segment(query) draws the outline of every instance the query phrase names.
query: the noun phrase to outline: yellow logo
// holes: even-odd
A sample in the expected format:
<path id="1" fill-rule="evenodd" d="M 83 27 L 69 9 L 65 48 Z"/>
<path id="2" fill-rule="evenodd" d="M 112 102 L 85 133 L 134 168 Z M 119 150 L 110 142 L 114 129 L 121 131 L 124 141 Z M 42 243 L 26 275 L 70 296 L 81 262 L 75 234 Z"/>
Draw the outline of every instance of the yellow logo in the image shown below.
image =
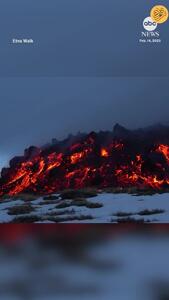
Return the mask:
<path id="1" fill-rule="evenodd" d="M 165 6 L 161 5 L 157 5 L 153 7 L 151 11 L 150 15 L 153 21 L 154 21 L 159 24 L 161 24 L 167 21 L 169 16 L 169 14 L 168 10 Z"/>

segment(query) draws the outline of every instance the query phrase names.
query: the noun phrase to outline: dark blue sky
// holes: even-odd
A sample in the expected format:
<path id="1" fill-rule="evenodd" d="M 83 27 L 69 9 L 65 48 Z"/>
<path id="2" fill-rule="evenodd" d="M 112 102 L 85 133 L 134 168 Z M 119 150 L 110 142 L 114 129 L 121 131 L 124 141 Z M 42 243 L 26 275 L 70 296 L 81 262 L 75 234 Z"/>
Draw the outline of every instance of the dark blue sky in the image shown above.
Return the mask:
<path id="1" fill-rule="evenodd" d="M 46 1 L 42 0 L 1 0 L 0 9 L 0 76 L 112 76 L 144 76 L 148 75 L 155 76 L 169 75 L 169 61 L 168 57 L 169 49 L 169 21 L 162 25 L 158 26 L 163 42 L 158 45 L 139 45 L 138 40 L 143 29 L 142 23 L 144 18 L 150 15 L 150 10 L 155 4 L 159 4 L 159 1 L 153 0 L 117 0 L 50 0 Z M 30 46 L 20 45 L 22 46 L 11 45 L 11 38 L 24 38 L 22 37 L 34 38 L 34 45 Z M 169 6 L 169 0 L 160 0 L 160 3 Z"/>
<path id="2" fill-rule="evenodd" d="M 114 124 L 118 122 L 127 127 L 131 128 L 149 125 L 158 122 L 168 122 L 169 102 L 169 21 L 157 27 L 162 39 L 162 44 L 150 45 L 143 45 L 138 43 L 142 29 L 142 23 L 144 18 L 148 16 L 152 6 L 159 3 L 158 1 L 137 0 L 133 1 L 127 0 L 51 0 L 45 1 L 35 0 L 1 0 L 0 11 L 0 101 L 1 105 L 0 114 L 0 168 L 13 155 L 22 153 L 24 148 L 31 144 L 40 145 L 49 141 L 52 137 L 63 138 L 69 133 L 75 133 L 80 130 L 85 131 L 105 129 L 111 129 Z M 34 38 L 34 45 L 15 45 L 11 43 L 12 38 Z M 160 3 L 169 7 L 169 1 L 160 1 Z"/>

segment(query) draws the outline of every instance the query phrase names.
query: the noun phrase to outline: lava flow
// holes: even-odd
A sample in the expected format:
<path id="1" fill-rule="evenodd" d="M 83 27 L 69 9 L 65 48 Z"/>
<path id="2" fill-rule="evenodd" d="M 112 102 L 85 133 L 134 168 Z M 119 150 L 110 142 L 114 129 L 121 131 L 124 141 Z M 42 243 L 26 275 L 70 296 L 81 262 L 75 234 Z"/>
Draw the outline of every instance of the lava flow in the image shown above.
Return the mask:
<path id="1" fill-rule="evenodd" d="M 128 187 L 163 189 L 169 186 L 169 150 L 168 131 L 160 142 L 159 134 L 156 134 L 156 129 L 152 132 L 145 131 L 145 133 L 141 131 L 128 131 L 117 124 L 114 132 L 104 132 L 85 134 L 80 134 L 74 137 L 72 135 L 62 142 L 54 141 L 50 144 L 41 148 L 33 147 L 26 149 L 24 155 L 20 157 L 16 157 L 11 160 L 8 168 L 3 168 L 1 173 L 0 184 L 0 196 L 7 195 L 11 196 L 21 193 L 50 194 L 65 189 L 70 188 L 97 187 L 101 188 L 110 187 L 119 187 L 123 188 Z"/>

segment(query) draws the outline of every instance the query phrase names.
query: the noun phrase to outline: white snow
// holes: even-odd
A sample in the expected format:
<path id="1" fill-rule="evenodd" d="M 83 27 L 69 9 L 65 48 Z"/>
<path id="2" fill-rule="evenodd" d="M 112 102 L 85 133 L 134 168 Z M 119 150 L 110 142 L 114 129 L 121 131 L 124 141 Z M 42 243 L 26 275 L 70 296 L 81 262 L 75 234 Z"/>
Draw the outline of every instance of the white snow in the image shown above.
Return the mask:
<path id="1" fill-rule="evenodd" d="M 157 194 L 149 196 L 135 196 L 128 194 L 116 194 L 102 193 L 95 197 L 89 199 L 90 202 L 103 204 L 103 207 L 99 208 L 94 208 L 90 209 L 85 207 L 78 207 L 72 206 L 73 210 L 74 208 L 78 214 L 91 214 L 93 218 L 91 221 L 86 220 L 86 222 L 95 223 L 108 223 L 118 218 L 112 214 L 119 212 L 132 213 L 132 217 L 136 219 L 140 219 L 144 218 L 144 220 L 149 220 L 154 222 L 167 223 L 169 222 L 169 194 Z M 155 209 L 162 209 L 166 211 L 163 213 L 145 216 L 138 216 L 137 213 L 146 209 L 150 210 Z M 84 220 L 76 222 L 85 222 Z"/>
<path id="2" fill-rule="evenodd" d="M 61 203 L 65 201 L 60 199 L 53 201 L 55 203 L 45 204 L 45 200 L 41 197 L 35 200 L 29 201 L 25 201 L 21 199 L 13 201 L 14 200 L 1 200 L 0 205 L 0 223 L 6 223 L 11 222 L 15 217 L 22 216 L 37 216 L 42 219 L 36 222 L 45 223 L 53 222 L 54 221 L 47 217 L 52 213 L 56 213 L 57 221 L 62 217 L 61 221 L 72 223 L 106 223 L 117 222 L 118 219 L 122 220 L 128 216 L 119 217 L 115 215 L 118 213 L 127 213 L 131 214 L 130 217 L 136 220 L 143 220 L 146 222 L 159 223 L 169 223 L 169 193 L 140 196 L 133 195 L 121 193 L 121 194 L 104 193 L 100 193 L 95 197 L 86 199 L 91 203 L 97 203 L 102 204 L 102 207 L 96 208 L 88 208 L 85 206 L 79 206 L 73 205 L 61 209 L 57 208 L 57 204 Z M 30 203 L 34 210 L 30 214 L 16 215 L 8 215 L 8 209 L 15 206 L 24 204 L 26 203 Z M 138 215 L 139 212 L 145 210 L 154 210 L 156 209 L 165 211 L 163 212 L 154 214 L 142 215 Z M 44 205 L 40 204 L 42 201 Z M 90 219 L 86 217 L 92 217 Z"/>

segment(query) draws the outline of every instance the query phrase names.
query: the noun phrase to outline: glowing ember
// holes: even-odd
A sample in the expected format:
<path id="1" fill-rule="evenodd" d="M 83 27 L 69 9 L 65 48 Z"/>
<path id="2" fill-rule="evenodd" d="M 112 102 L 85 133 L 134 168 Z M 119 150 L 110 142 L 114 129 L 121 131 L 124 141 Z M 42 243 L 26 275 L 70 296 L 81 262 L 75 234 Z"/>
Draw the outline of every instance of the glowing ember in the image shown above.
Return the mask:
<path id="1" fill-rule="evenodd" d="M 84 155 L 84 153 L 82 152 L 78 153 L 74 153 L 73 155 L 71 155 L 70 159 L 72 164 L 76 164 Z"/>
<path id="2" fill-rule="evenodd" d="M 167 145 L 162 145 L 162 144 L 158 146 L 157 151 L 161 152 L 165 157 L 168 163 L 169 163 L 169 146 Z"/>
<path id="3" fill-rule="evenodd" d="M 104 157 L 108 157 L 108 151 L 107 150 L 103 148 L 102 150 L 101 148 L 101 156 Z"/>

